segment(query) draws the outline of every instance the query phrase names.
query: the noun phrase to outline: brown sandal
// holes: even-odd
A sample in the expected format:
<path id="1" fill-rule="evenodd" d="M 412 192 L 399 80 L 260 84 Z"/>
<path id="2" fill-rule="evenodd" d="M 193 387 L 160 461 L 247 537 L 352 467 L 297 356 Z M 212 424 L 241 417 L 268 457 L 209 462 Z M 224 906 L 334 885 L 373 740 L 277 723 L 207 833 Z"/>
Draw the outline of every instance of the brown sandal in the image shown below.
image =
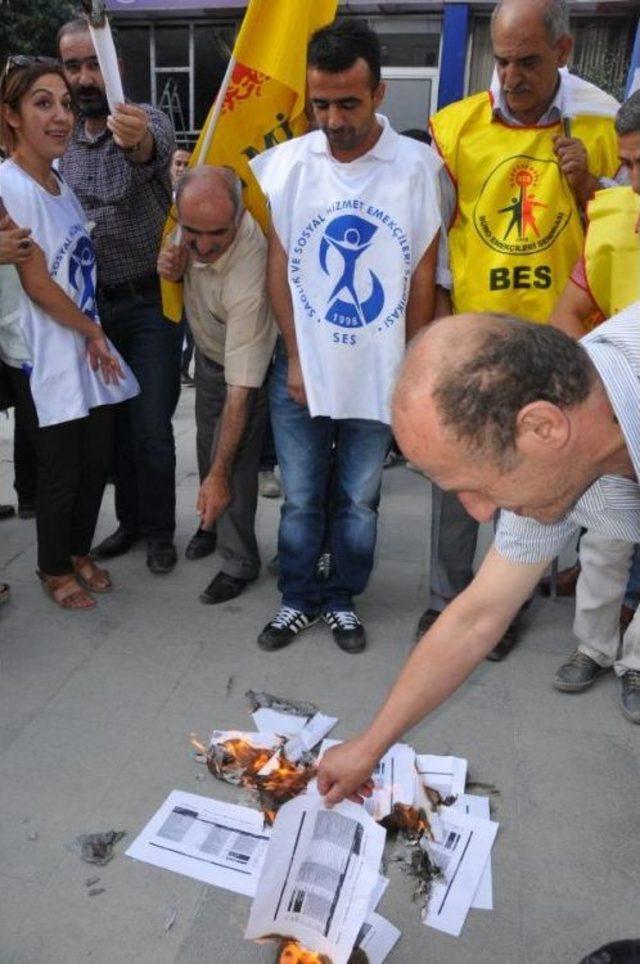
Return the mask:
<path id="1" fill-rule="evenodd" d="M 80 586 L 88 591 L 99 594 L 113 592 L 113 585 L 108 571 L 98 566 L 92 558 L 88 556 L 72 556 L 72 563 L 76 579 Z"/>
<path id="2" fill-rule="evenodd" d="M 58 576 L 53 576 L 37 571 L 37 575 L 46 591 L 57 605 L 66 610 L 81 611 L 95 608 L 96 602 L 79 583 L 74 574 L 69 574 Z"/>

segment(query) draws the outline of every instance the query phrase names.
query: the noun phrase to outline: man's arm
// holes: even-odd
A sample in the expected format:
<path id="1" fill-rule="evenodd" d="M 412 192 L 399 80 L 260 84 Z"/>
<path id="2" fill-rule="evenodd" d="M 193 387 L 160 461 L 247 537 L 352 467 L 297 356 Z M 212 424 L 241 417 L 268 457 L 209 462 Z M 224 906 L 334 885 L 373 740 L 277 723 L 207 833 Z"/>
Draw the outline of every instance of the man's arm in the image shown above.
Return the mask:
<path id="1" fill-rule="evenodd" d="M 439 232 L 422 256 L 411 277 L 405 324 L 406 336 L 406 342 L 409 343 L 416 333 L 433 320 L 435 305 L 435 281 L 436 265 L 439 237 Z"/>
<path id="2" fill-rule="evenodd" d="M 600 313 L 589 292 L 570 279 L 560 297 L 549 319 L 549 323 L 576 340 L 582 338 L 588 331 L 587 320 Z"/>
<path id="3" fill-rule="evenodd" d="M 229 506 L 232 496 L 230 482 L 233 469 L 248 418 L 251 396 L 255 389 L 238 386 L 228 385 L 225 402 L 221 416 L 219 434 L 210 471 L 203 481 L 198 494 L 197 507 L 203 529 L 210 528 Z"/>
<path id="4" fill-rule="evenodd" d="M 380 758 L 395 741 L 451 695 L 496 644 L 521 606 L 528 598 L 548 565 L 548 561 L 529 565 L 511 562 L 491 548 L 471 585 L 451 603 L 417 645 L 369 728 L 356 738 L 327 752 L 321 760 L 318 776 L 318 788 L 329 803 L 336 803 L 362 788 Z"/>
<path id="5" fill-rule="evenodd" d="M 572 189 L 579 204 L 584 207 L 596 191 L 600 190 L 602 185 L 596 176 L 591 173 L 588 166 L 589 161 L 587 151 L 581 139 L 564 136 L 559 136 L 554 139 L 554 150 L 557 156 L 559 167 Z"/>
<path id="6" fill-rule="evenodd" d="M 268 239 L 267 290 L 276 321 L 284 342 L 288 360 L 288 393 L 298 404 L 306 406 L 307 402 L 295 330 L 293 306 L 288 280 L 288 257 L 271 223 Z"/>

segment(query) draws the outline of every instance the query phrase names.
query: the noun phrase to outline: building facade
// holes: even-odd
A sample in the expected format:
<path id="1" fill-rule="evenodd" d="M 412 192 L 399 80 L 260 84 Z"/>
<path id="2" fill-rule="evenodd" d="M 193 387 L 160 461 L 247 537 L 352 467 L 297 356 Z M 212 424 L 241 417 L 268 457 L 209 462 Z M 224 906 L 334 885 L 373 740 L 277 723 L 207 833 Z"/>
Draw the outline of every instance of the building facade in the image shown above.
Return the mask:
<path id="1" fill-rule="evenodd" d="M 194 143 L 223 77 L 247 0 L 106 0 L 126 68 L 125 87 L 132 100 L 155 103 L 171 116 L 180 143 Z M 425 126 L 429 115 L 446 103 L 487 87 L 493 68 L 489 30 L 492 2 L 443 3 L 430 0 L 341 0 L 338 15 L 364 17 L 381 38 L 387 92 L 384 109 L 397 129 Z M 574 0 L 572 7 L 572 28 L 576 42 L 571 69 L 622 99 L 634 66 L 640 69 L 640 18 L 637 0 L 608 0 L 601 2 Z"/>

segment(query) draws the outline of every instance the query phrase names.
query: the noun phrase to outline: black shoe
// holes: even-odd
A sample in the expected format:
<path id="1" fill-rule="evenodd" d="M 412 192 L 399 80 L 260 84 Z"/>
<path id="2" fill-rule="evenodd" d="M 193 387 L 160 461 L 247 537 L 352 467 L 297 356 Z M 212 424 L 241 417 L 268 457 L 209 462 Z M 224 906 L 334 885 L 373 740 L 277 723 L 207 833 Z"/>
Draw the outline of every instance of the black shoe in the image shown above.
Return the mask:
<path id="1" fill-rule="evenodd" d="M 113 558 L 127 553 L 139 539 L 138 533 L 132 533 L 119 526 L 117 530 L 91 550 L 92 558 L 101 559 Z"/>
<path id="2" fill-rule="evenodd" d="M 430 629 L 441 614 L 441 612 L 433 609 L 427 609 L 422 614 L 417 625 L 415 637 L 416 641 L 419 641 L 424 634 Z"/>
<path id="3" fill-rule="evenodd" d="M 565 663 L 560 666 L 553 681 L 554 687 L 563 692 L 580 692 L 586 689 L 603 673 L 607 671 L 608 667 L 603 667 L 587 655 L 576 649 Z"/>
<path id="4" fill-rule="evenodd" d="M 348 653 L 360 653 L 365 649 L 366 643 L 365 629 L 353 609 L 343 611 L 330 611 L 323 613 L 322 617 L 326 624 L 331 628 L 333 637 L 337 645 L 344 651 Z"/>
<path id="5" fill-rule="evenodd" d="M 0 520 L 8 519 L 15 515 L 15 508 L 11 505 L 0 505 Z"/>
<path id="6" fill-rule="evenodd" d="M 620 699 L 622 711 L 625 717 L 630 721 L 637 724 L 640 723 L 640 671 L 634 670 L 627 670 L 621 678 L 621 690 Z"/>
<path id="7" fill-rule="evenodd" d="M 191 539 L 185 551 L 185 557 L 190 560 L 196 560 L 204 558 L 210 555 L 215 551 L 217 543 L 217 535 L 215 531 L 210 531 L 199 528 Z"/>
<path id="8" fill-rule="evenodd" d="M 36 507 L 35 503 L 19 503 L 18 508 L 18 518 L 25 520 L 32 519 L 36 517 Z"/>
<path id="9" fill-rule="evenodd" d="M 300 632 L 317 622 L 320 616 L 314 614 L 307 614 L 298 610 L 282 606 L 276 615 L 265 627 L 257 639 L 258 646 L 264 650 L 272 651 L 284 648 L 292 642 Z"/>
<path id="10" fill-rule="evenodd" d="M 171 572 L 177 563 L 177 553 L 174 544 L 168 540 L 149 540 L 147 547 L 147 566 L 153 574 L 165 574 Z"/>
<path id="11" fill-rule="evenodd" d="M 189 387 L 194 387 L 195 383 L 194 379 L 186 372 L 181 372 L 181 381 L 182 385 Z"/>
<path id="12" fill-rule="evenodd" d="M 502 638 L 494 648 L 485 658 L 490 661 L 501 661 L 507 656 L 516 645 L 519 639 L 519 620 L 517 616 L 507 628 Z"/>
<path id="13" fill-rule="evenodd" d="M 222 571 L 220 571 L 213 579 L 199 597 L 201 602 L 214 605 L 228 601 L 236 597 L 243 592 L 247 585 L 255 580 L 234 577 Z"/>

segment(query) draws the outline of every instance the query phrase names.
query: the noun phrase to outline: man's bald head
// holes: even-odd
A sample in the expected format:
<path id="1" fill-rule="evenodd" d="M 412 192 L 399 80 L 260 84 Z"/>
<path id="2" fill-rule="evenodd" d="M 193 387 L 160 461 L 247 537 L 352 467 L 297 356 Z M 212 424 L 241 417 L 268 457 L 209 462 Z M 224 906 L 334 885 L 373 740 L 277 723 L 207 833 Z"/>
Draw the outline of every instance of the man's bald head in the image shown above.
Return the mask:
<path id="1" fill-rule="evenodd" d="M 493 460 L 498 464 L 507 464 L 515 453 L 519 411 L 532 402 L 544 400 L 562 409 L 570 408 L 586 400 L 594 384 L 595 372 L 587 354 L 577 342 L 552 327 L 526 322 L 513 317 L 487 314 L 469 314 L 443 319 L 428 328 L 416 338 L 409 349 L 397 382 L 393 402 L 394 425 L 401 446 L 413 447 L 423 419 L 435 420 L 439 429 L 476 458 Z"/>
<path id="2" fill-rule="evenodd" d="M 237 220 L 242 212 L 242 186 L 240 180 L 233 170 L 227 167 L 217 166 L 200 165 L 187 170 L 181 177 L 176 186 L 176 195 L 175 200 L 179 210 L 183 199 L 194 203 L 225 199 L 233 208 Z"/>
<path id="3" fill-rule="evenodd" d="M 542 24 L 546 32 L 550 43 L 554 44 L 562 37 L 570 34 L 570 21 L 569 6 L 567 0 L 499 0 L 492 13 L 491 21 L 492 31 L 498 23 L 501 27 L 509 27 L 515 24 L 521 24 L 525 21 Z"/>
<path id="4" fill-rule="evenodd" d="M 223 167 L 197 166 L 188 170 L 179 180 L 176 190 L 176 204 L 184 241 L 195 261 L 213 263 L 227 251 L 235 239 L 243 212 L 241 181 L 231 169 Z"/>

